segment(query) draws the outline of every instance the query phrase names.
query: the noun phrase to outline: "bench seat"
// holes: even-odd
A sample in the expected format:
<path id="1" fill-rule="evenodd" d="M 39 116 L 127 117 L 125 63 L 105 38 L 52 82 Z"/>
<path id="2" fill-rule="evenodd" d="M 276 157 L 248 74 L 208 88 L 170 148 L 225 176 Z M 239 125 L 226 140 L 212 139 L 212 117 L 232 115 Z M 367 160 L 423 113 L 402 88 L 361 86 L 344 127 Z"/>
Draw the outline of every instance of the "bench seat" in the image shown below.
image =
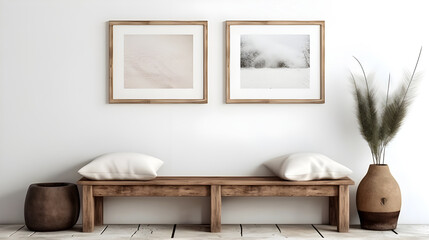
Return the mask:
<path id="1" fill-rule="evenodd" d="M 85 178 L 79 179 L 78 184 L 83 186 L 82 196 L 83 232 L 92 232 L 95 225 L 103 225 L 103 197 L 134 197 L 143 196 L 148 197 L 152 196 L 161 197 L 195 197 L 206 196 L 211 198 L 211 232 L 221 232 L 221 197 L 232 197 L 283 196 L 290 197 L 294 196 L 305 197 L 329 197 L 329 224 L 336 225 L 339 232 L 347 232 L 349 228 L 349 186 L 355 183 L 349 178 L 334 180 L 298 181 L 286 181 L 276 177 L 157 177 L 156 179 L 145 181 L 113 180 L 90 180 Z"/>

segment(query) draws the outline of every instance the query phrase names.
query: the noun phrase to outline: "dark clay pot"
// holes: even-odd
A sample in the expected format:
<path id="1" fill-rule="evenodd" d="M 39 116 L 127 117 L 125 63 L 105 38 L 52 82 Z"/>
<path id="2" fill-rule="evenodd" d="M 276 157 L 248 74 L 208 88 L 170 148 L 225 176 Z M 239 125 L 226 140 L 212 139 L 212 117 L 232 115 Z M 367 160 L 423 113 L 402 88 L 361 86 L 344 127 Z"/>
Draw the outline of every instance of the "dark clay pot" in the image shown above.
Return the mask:
<path id="1" fill-rule="evenodd" d="M 78 190 L 76 185 L 71 183 L 38 183 L 36 184 L 31 184 L 28 189 L 25 201 L 25 207 L 24 211 L 25 219 L 25 223 L 28 229 L 34 231 L 56 231 L 68 229 L 74 226 L 78 220 L 80 208 L 80 203 Z"/>

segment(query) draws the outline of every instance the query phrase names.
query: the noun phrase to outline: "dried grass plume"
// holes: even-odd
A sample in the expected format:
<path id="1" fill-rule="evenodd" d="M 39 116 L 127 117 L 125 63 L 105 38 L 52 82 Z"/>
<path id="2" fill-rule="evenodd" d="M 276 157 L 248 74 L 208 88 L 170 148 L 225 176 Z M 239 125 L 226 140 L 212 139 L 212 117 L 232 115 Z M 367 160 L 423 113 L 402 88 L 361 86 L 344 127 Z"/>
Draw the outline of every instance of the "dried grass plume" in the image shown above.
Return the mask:
<path id="1" fill-rule="evenodd" d="M 362 72 L 362 76 L 351 75 L 354 86 L 354 94 L 356 102 L 356 116 L 358 120 L 361 134 L 368 144 L 371 151 L 374 164 L 384 164 L 385 160 L 385 153 L 386 147 L 396 135 L 400 128 L 406 115 L 407 111 L 412 99 L 415 95 L 415 90 L 417 82 L 417 76 L 416 72 L 420 59 L 422 48 L 420 48 L 419 54 L 412 74 L 405 75 L 400 87 L 392 94 L 389 93 L 390 89 L 390 76 L 389 74 L 386 98 L 382 102 L 378 101 L 376 97 L 378 93 L 371 83 L 371 79 L 369 79 L 360 61 L 354 57 L 358 63 Z"/>

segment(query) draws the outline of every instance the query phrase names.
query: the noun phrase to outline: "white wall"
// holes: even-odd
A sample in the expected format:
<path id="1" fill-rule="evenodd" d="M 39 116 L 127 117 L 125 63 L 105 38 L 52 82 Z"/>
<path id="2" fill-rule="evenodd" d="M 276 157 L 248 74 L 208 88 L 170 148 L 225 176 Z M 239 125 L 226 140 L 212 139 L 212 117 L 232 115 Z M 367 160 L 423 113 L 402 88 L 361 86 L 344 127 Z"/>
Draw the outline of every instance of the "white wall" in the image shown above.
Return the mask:
<path id="1" fill-rule="evenodd" d="M 354 170 L 353 179 L 358 183 L 364 175 L 371 160 L 367 146 L 360 136 L 355 119 L 348 71 L 355 66 L 351 55 L 358 56 L 367 68 L 378 72 L 379 80 L 385 82 L 389 70 L 397 82 L 403 70 L 412 68 L 420 46 L 425 46 L 420 69 L 428 72 L 429 41 L 428 28 L 429 17 L 424 1 L 264 0 L 129 0 L 0 0 L 0 224 L 23 222 L 23 205 L 28 185 L 35 182 L 78 180 L 77 170 L 97 155 L 118 151 L 135 151 L 154 155 L 165 161 L 159 175 L 266 175 L 270 174 L 261 164 L 266 160 L 290 152 L 311 151 L 324 153 Z M 225 72 L 225 45 L 224 20 L 326 20 L 326 103 L 322 105 L 228 105 L 224 104 Z M 202 105 L 126 105 L 107 104 L 108 78 L 108 41 L 107 20 L 209 20 L 209 103 Z M 387 159 L 393 173 L 402 187 L 403 203 L 400 223 L 429 223 L 429 194 L 423 188 L 428 181 L 425 175 L 429 166 L 425 141 L 429 132 L 428 127 L 429 82 L 423 78 L 419 93 L 400 132 L 387 151 Z M 226 198 L 223 203 L 223 223 L 319 223 L 327 221 L 327 200 L 306 198 Z M 144 198 L 106 199 L 106 223 L 199 223 L 209 221 L 208 199 L 175 198 L 171 199 Z M 355 185 L 351 190 L 351 216 L 353 224 L 358 222 L 354 199 L 356 189 Z"/>

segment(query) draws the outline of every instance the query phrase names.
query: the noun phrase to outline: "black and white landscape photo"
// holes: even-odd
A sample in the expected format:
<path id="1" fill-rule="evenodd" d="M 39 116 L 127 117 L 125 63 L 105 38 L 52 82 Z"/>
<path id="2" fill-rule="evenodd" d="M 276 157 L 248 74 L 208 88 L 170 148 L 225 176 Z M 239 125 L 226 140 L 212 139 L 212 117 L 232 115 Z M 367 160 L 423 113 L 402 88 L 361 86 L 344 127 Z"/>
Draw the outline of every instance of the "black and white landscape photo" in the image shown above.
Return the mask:
<path id="1" fill-rule="evenodd" d="M 310 35 L 283 34 L 275 35 L 241 35 L 240 48 L 240 82 L 241 88 L 268 89 L 295 88 L 310 88 Z"/>

